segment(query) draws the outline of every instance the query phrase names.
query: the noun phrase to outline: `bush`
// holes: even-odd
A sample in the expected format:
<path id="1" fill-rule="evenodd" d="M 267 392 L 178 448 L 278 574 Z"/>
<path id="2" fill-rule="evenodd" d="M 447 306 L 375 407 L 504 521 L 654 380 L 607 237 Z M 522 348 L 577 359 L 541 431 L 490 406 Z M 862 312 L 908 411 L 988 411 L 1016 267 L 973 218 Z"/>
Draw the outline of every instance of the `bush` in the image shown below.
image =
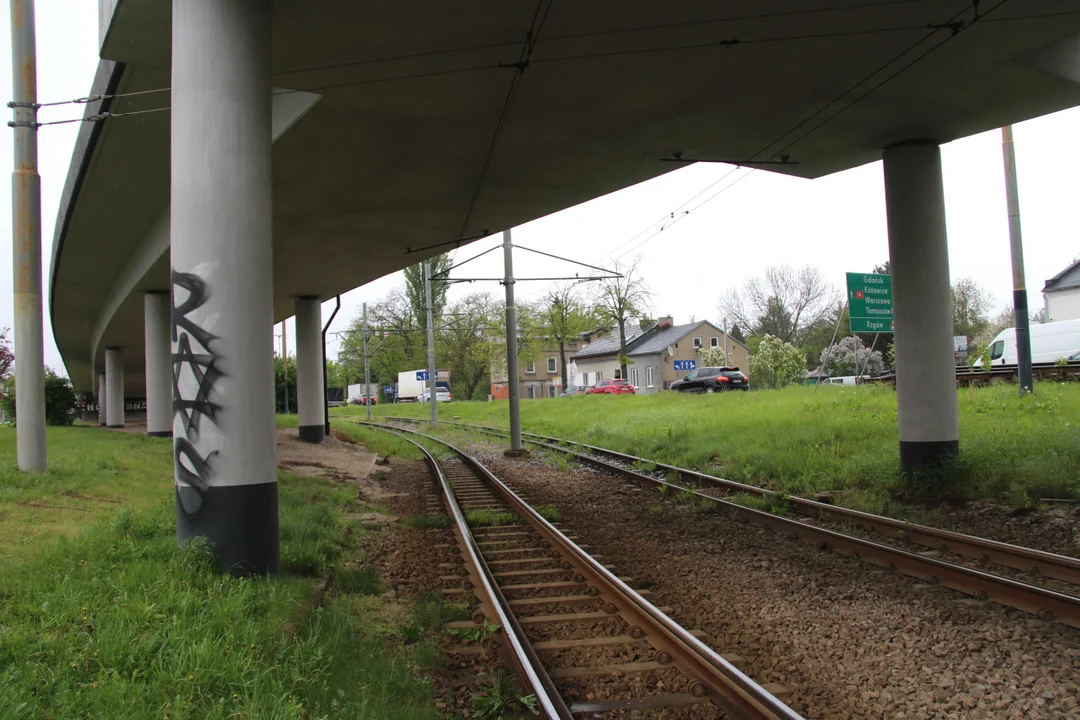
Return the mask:
<path id="1" fill-rule="evenodd" d="M 78 417 L 75 392 L 69 379 L 58 375 L 46 366 L 44 383 L 45 403 L 45 419 L 47 425 L 60 426 L 71 426 Z M 15 422 L 16 416 L 16 410 L 14 378 L 12 377 L 2 402 L 5 416 Z"/>
<path id="2" fill-rule="evenodd" d="M 750 357 L 750 375 L 758 387 L 779 388 L 790 384 L 801 383 L 806 376 L 806 366 L 804 354 L 798 348 L 767 333 L 761 341 L 757 350 Z"/>

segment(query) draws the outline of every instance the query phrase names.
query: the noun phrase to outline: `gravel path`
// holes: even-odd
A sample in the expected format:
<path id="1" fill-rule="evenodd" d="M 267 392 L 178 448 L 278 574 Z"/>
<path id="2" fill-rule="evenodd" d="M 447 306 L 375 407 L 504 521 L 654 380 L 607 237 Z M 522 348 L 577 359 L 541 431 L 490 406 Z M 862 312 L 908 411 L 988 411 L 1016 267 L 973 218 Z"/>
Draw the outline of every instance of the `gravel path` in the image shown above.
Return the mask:
<path id="1" fill-rule="evenodd" d="M 790 690 L 793 708 L 811 718 L 1080 718 L 1076 687 L 1080 676 L 1080 632 L 995 605 L 979 603 L 945 588 L 922 586 L 908 579 L 885 574 L 855 560 L 820 551 L 718 515 L 697 514 L 623 480 L 583 470 L 560 472 L 541 460 L 510 462 L 497 455 L 483 457 L 494 472 L 538 503 L 552 503 L 561 511 L 564 525 L 574 529 L 592 549 L 636 576 L 635 587 L 653 589 L 655 603 L 673 606 L 672 617 L 685 626 L 707 630 L 716 649 L 745 657 L 750 675 L 761 683 L 778 682 Z"/>

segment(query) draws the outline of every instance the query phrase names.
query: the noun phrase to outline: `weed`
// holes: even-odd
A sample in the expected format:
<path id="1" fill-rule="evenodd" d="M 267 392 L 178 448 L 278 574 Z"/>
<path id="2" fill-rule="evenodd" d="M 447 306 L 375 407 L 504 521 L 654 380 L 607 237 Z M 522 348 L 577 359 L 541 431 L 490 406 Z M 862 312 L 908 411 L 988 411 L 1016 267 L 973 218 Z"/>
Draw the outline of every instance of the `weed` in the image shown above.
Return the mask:
<path id="1" fill-rule="evenodd" d="M 561 517 L 557 508 L 553 504 L 537 505 L 533 509 L 546 520 L 550 522 L 557 522 Z"/>
<path id="2" fill-rule="evenodd" d="M 680 489 L 676 495 L 676 499 L 679 503 L 690 504 L 692 505 L 695 501 L 697 496 L 693 490 L 689 489 Z"/>
<path id="3" fill-rule="evenodd" d="M 747 507 L 781 516 L 790 515 L 792 509 L 790 501 L 787 496 L 781 493 L 768 493 L 764 494 L 748 493 L 741 493 L 729 496 L 728 501 Z"/>
<path id="4" fill-rule="evenodd" d="M 466 521 L 470 527 L 475 528 L 514 524 L 518 521 L 518 517 L 511 513 L 504 511 L 489 509 L 474 509 L 465 511 Z"/>
<path id="5" fill-rule="evenodd" d="M 536 697 L 532 695 L 524 695 L 516 687 L 511 676 L 499 669 L 487 673 L 482 677 L 473 696 L 474 717 L 480 720 L 509 717 L 527 711 L 535 715 L 539 714 Z"/>
<path id="6" fill-rule="evenodd" d="M 568 472 L 578 467 L 578 463 L 570 455 L 559 452 L 554 453 L 552 458 L 554 465 L 559 472 Z"/>
<path id="7" fill-rule="evenodd" d="M 403 643 L 410 644 L 418 642 L 423 636 L 424 629 L 420 622 L 414 620 L 404 624 L 399 627 L 397 632 Z"/>
<path id="8" fill-rule="evenodd" d="M 383 589 L 382 582 L 378 575 L 377 570 L 372 566 L 366 565 L 358 568 L 354 567 L 339 568 L 335 573 L 334 580 L 334 587 L 342 592 L 365 595 L 379 595 Z"/>
<path id="9" fill-rule="evenodd" d="M 445 528 L 449 526 L 449 518 L 445 515 L 431 515 L 413 514 L 403 517 L 400 521 L 402 525 L 412 528 Z"/>
<path id="10" fill-rule="evenodd" d="M 667 497 L 671 493 L 675 492 L 675 486 L 671 484 L 666 483 L 662 483 L 657 486 L 658 491 L 661 496 Z"/>
<path id="11" fill-rule="evenodd" d="M 654 462 L 643 460 L 638 460 L 631 463 L 631 468 L 636 471 L 642 473 L 652 473 L 656 471 L 657 467 L 656 463 Z"/>
<path id="12" fill-rule="evenodd" d="M 490 636 L 500 631 L 501 626 L 497 624 L 490 624 L 485 621 L 475 627 L 465 628 L 456 628 L 448 631 L 451 635 L 465 643 L 481 643 Z"/>

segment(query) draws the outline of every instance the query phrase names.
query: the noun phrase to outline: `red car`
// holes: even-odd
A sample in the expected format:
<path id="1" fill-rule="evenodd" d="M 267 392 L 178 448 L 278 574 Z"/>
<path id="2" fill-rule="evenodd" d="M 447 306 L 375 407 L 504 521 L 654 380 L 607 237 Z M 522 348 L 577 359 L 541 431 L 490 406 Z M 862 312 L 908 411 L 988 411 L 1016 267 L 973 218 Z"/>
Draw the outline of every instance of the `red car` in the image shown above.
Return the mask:
<path id="1" fill-rule="evenodd" d="M 635 394 L 635 388 L 629 381 L 617 379 L 609 379 L 605 380 L 601 380 L 586 390 L 586 394 Z"/>

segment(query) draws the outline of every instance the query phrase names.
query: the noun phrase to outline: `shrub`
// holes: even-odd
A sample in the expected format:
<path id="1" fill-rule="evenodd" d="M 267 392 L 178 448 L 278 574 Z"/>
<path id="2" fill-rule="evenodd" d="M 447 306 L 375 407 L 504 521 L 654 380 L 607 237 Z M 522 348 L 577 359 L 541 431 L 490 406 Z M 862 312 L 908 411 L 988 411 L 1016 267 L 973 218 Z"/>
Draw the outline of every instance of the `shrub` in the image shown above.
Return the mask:
<path id="1" fill-rule="evenodd" d="M 756 385 L 771 388 L 779 388 L 790 384 L 801 383 L 806 376 L 806 366 L 804 353 L 793 345 L 771 335 L 765 335 L 761 341 L 756 352 L 750 357 L 750 373 Z"/>
<path id="2" fill-rule="evenodd" d="M 78 417 L 75 392 L 69 379 L 58 375 L 46 366 L 44 382 L 45 406 L 45 416 L 46 424 L 56 426 L 71 426 Z M 15 398 L 14 378 L 12 377 L 2 402 L 5 415 L 14 421 L 17 413 Z"/>

